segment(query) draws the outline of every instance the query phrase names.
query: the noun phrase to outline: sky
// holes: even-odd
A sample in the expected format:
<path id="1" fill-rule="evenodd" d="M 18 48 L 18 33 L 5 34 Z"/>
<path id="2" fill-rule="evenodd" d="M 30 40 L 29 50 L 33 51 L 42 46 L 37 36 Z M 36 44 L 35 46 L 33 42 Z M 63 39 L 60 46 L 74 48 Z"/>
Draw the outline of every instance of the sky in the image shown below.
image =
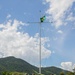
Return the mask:
<path id="1" fill-rule="evenodd" d="M 16 58 L 20 58 L 24 60 L 33 65 L 38 66 L 39 66 L 39 37 L 40 23 L 40 18 L 45 15 L 46 17 L 46 21 L 45 19 L 43 23 L 41 23 L 41 64 L 43 67 L 47 67 L 54 66 L 59 67 L 66 70 L 72 71 L 72 70 L 75 66 L 75 30 L 75 0 L 0 0 L 0 58 L 2 58 L 10 56 L 15 56 Z"/>

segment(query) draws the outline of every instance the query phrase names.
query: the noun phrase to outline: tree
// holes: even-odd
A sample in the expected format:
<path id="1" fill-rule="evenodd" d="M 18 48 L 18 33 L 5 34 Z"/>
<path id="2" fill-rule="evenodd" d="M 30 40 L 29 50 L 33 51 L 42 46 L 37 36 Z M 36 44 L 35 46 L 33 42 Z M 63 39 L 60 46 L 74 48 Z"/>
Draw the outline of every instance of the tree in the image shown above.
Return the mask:
<path id="1" fill-rule="evenodd" d="M 60 75 L 65 75 L 64 72 L 60 72 Z"/>
<path id="2" fill-rule="evenodd" d="M 73 72 L 69 72 L 65 75 L 74 75 L 74 73 Z"/>

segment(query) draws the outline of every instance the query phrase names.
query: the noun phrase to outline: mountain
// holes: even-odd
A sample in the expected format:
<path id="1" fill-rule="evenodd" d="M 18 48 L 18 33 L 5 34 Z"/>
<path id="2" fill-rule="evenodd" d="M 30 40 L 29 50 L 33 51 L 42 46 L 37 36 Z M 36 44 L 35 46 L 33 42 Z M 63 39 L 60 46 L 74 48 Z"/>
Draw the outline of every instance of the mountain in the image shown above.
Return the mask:
<path id="1" fill-rule="evenodd" d="M 17 58 L 10 56 L 12 57 L 0 58 L 0 71 L 7 71 L 14 72 L 15 71 L 20 72 L 24 72 L 33 73 L 34 70 L 37 70 L 37 67 L 31 65 L 25 61 L 21 59 Z"/>
<path id="2" fill-rule="evenodd" d="M 23 72 L 31 74 L 32 73 L 36 73 L 34 72 L 38 73 L 38 68 L 34 66 L 23 60 L 18 58 L 16 58 L 12 56 L 4 58 L 0 58 L 0 72 L 4 71 L 13 72 Z M 60 75 L 58 74 L 63 71 L 66 72 L 68 71 L 66 71 L 56 67 L 46 67 L 44 68 L 43 66 L 42 71 L 42 73 L 48 75 L 53 73 L 54 74 Z"/>
<path id="3" fill-rule="evenodd" d="M 66 72 L 70 72 L 69 71 L 61 69 L 62 68 L 58 68 L 53 66 L 52 67 L 48 67 L 42 68 L 42 70 L 43 74 L 50 75 L 48 74 L 53 74 L 60 75 L 61 72 L 68 73 Z"/>

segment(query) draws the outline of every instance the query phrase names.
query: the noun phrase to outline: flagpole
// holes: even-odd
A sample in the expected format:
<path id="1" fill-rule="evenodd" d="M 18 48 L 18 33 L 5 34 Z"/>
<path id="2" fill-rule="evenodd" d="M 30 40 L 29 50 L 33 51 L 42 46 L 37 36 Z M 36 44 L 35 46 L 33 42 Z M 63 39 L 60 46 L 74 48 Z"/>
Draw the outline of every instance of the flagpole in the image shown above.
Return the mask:
<path id="1" fill-rule="evenodd" d="M 39 74 L 41 75 L 41 23 L 40 21 L 39 28 Z"/>
<path id="2" fill-rule="evenodd" d="M 41 75 L 41 9 L 40 11 L 40 17 L 39 28 L 39 75 Z"/>
<path id="3" fill-rule="evenodd" d="M 45 16 L 41 17 L 41 15 L 40 16 L 40 22 L 26 22 L 29 23 L 39 23 L 39 74 L 41 75 L 42 72 L 40 71 L 42 71 L 41 66 L 41 22 L 42 24 L 44 20 L 45 20 Z M 45 23 L 51 23 L 49 22 L 44 22 Z M 39 12 L 41 13 L 41 11 Z"/>

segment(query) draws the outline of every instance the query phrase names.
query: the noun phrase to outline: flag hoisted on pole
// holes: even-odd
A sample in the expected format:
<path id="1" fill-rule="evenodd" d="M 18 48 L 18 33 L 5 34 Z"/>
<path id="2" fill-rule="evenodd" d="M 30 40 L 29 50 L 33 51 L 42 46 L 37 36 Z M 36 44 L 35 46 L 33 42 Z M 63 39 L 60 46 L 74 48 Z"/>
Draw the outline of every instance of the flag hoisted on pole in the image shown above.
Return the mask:
<path id="1" fill-rule="evenodd" d="M 44 22 L 45 18 L 46 20 L 46 16 L 44 16 L 40 18 L 40 21 L 41 23 Z"/>
<path id="2" fill-rule="evenodd" d="M 38 23 L 39 25 L 39 74 L 41 75 L 42 74 L 41 71 L 41 24 L 44 23 L 53 23 L 51 22 L 43 22 L 46 20 L 46 16 L 45 15 L 41 17 L 40 18 L 40 22 L 26 22 L 29 23 Z M 40 10 L 40 12 L 41 12 L 41 11 Z"/>
<path id="3" fill-rule="evenodd" d="M 44 16 L 40 18 L 40 24 L 39 28 L 40 26 L 39 31 L 39 74 L 41 75 L 41 23 L 43 23 L 46 18 L 45 16 Z"/>

